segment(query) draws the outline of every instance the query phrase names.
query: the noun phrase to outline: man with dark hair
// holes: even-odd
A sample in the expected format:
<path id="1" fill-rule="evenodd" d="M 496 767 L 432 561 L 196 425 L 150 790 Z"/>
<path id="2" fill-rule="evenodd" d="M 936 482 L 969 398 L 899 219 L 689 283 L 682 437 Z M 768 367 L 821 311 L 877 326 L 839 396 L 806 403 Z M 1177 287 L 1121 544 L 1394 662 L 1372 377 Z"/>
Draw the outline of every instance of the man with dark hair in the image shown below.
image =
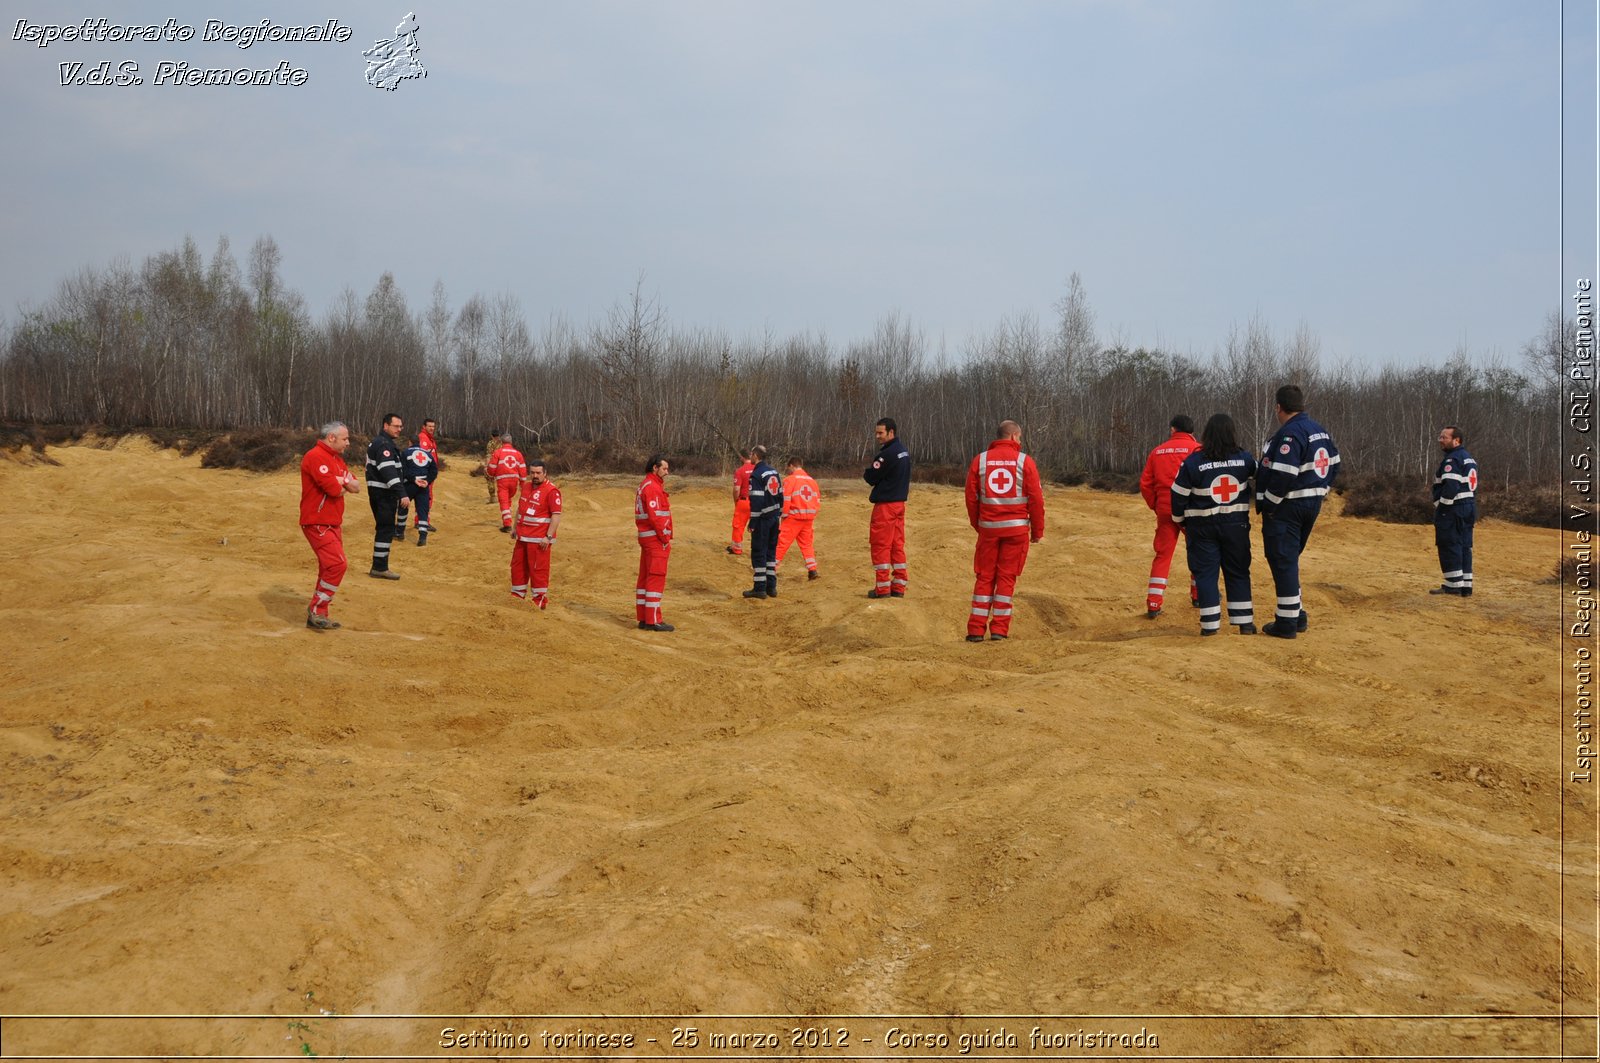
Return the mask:
<path id="1" fill-rule="evenodd" d="M 1276 616 L 1261 631 L 1278 638 L 1291 639 L 1308 628 L 1308 616 L 1302 607 L 1299 559 L 1320 511 L 1320 506 L 1339 471 L 1340 455 L 1329 433 L 1304 413 L 1305 401 L 1301 388 L 1292 384 L 1279 387 L 1275 397 L 1275 410 L 1280 428 L 1266 443 L 1256 477 L 1256 505 L 1262 516 L 1263 552 L 1272 572 L 1276 593 Z"/>
<path id="2" fill-rule="evenodd" d="M 732 496 L 734 510 L 729 544 L 726 548 L 726 552 L 737 555 L 743 552 L 743 543 L 750 516 L 750 503 L 749 499 L 751 476 L 754 466 L 749 449 L 742 449 L 738 452 L 742 462 L 734 474 Z"/>
<path id="3" fill-rule="evenodd" d="M 1044 511 L 1041 480 L 1035 460 L 1020 450 L 1021 430 L 1016 421 L 1006 420 L 998 425 L 995 442 L 971 461 L 966 479 L 965 498 L 970 523 L 978 535 L 974 560 L 975 584 L 966 637 L 967 642 L 983 642 L 986 629 L 990 640 L 1007 640 L 1012 615 L 1014 587 L 1025 564 L 1030 543 L 1039 544 L 1044 535 Z"/>
<path id="4" fill-rule="evenodd" d="M 562 501 L 559 488 L 547 479 L 547 468 L 544 460 L 536 459 L 528 463 L 528 478 L 522 482 L 511 567 L 511 593 L 518 598 L 529 598 L 541 609 L 546 609 L 548 602 L 551 551 L 561 522 Z"/>
<path id="5" fill-rule="evenodd" d="M 349 472 L 343 456 L 349 444 L 349 427 L 335 420 L 323 426 L 318 441 L 304 457 L 301 464 L 302 488 L 300 507 L 300 525 L 318 561 L 317 582 L 307 610 L 307 627 L 317 630 L 335 630 L 341 625 L 329 617 L 329 606 L 348 567 L 342 541 L 342 524 L 345 502 L 344 495 L 357 493 L 360 488 L 357 480 Z"/>
<path id="6" fill-rule="evenodd" d="M 1476 513 L 1475 494 L 1479 476 L 1477 463 L 1464 446 L 1464 437 L 1459 428 L 1452 425 L 1441 429 L 1438 440 L 1443 456 L 1432 486 L 1436 545 L 1443 577 L 1442 586 L 1430 590 L 1430 594 L 1469 597 L 1473 594 L 1472 549 Z"/>
<path id="7" fill-rule="evenodd" d="M 870 552 L 875 572 L 875 586 L 866 596 L 875 599 L 904 596 L 908 585 L 907 557 L 905 546 L 905 505 L 909 491 L 912 462 L 908 449 L 897 439 L 897 427 L 894 419 L 885 417 L 876 422 L 873 435 L 881 448 L 862 477 L 872 486 L 869 498 L 873 506 L 869 535 Z"/>
<path id="8" fill-rule="evenodd" d="M 409 508 L 409 497 L 406 493 L 400 448 L 397 441 L 404 423 L 398 414 L 386 413 L 383 419 L 381 432 L 369 444 L 366 461 L 366 484 L 375 524 L 375 532 L 370 577 L 397 581 L 401 576 L 389 569 L 390 552 L 398 517 Z"/>
<path id="9" fill-rule="evenodd" d="M 1249 517 L 1252 478 L 1258 468 L 1255 459 L 1238 445 L 1235 424 L 1228 414 L 1216 413 L 1206 422 L 1201 448 L 1184 459 L 1169 490 L 1171 519 L 1184 529 L 1189 570 L 1197 587 L 1201 636 L 1214 636 L 1220 631 L 1223 603 L 1218 588 L 1219 568 L 1224 579 L 1228 620 L 1242 634 L 1255 634 L 1250 568 Z"/>
<path id="10" fill-rule="evenodd" d="M 784 500 L 782 485 L 777 472 L 766 461 L 768 452 L 764 446 L 756 445 L 748 453 L 753 463 L 749 484 L 749 522 L 753 587 L 742 596 L 752 599 L 765 599 L 777 596 L 776 547 Z"/>
<path id="11" fill-rule="evenodd" d="M 1147 506 L 1156 514 L 1157 522 L 1153 545 L 1155 556 L 1151 566 L 1146 599 L 1147 617 L 1154 620 L 1162 611 L 1173 554 L 1182 529 L 1172 516 L 1170 490 L 1179 469 L 1187 457 L 1201 446 L 1193 436 L 1194 422 L 1188 415 L 1179 413 L 1170 420 L 1171 437 L 1149 453 L 1141 477 L 1141 494 Z M 1192 603 L 1197 601 L 1195 583 L 1190 579 L 1190 598 Z"/>
<path id="12" fill-rule="evenodd" d="M 652 455 L 647 463 L 645 477 L 636 491 L 635 519 L 640 552 L 640 563 L 636 592 L 636 616 L 639 629 L 670 633 L 675 627 L 662 621 L 662 602 L 673 531 L 672 518 L 664 480 L 671 468 L 667 459 L 660 455 Z"/>

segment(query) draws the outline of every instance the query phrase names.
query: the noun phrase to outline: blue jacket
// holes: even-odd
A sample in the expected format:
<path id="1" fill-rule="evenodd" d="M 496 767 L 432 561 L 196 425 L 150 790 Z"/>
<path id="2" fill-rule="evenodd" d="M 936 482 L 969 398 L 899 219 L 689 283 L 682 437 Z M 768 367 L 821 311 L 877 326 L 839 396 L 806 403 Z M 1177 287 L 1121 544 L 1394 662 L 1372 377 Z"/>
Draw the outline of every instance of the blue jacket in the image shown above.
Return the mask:
<path id="1" fill-rule="evenodd" d="M 1337 447 L 1325 429 L 1300 411 L 1284 423 L 1265 445 L 1255 483 L 1257 508 L 1269 516 L 1285 505 L 1317 510 L 1337 475 L 1340 461 Z"/>
<path id="2" fill-rule="evenodd" d="M 1478 481 L 1478 463 L 1463 446 L 1458 446 L 1445 454 L 1436 473 L 1432 489 L 1432 495 L 1436 515 L 1447 512 L 1461 512 L 1471 515 L 1475 515 L 1475 491 Z"/>
<path id="3" fill-rule="evenodd" d="M 752 469 L 749 484 L 749 522 L 752 526 L 762 519 L 779 520 L 783 509 L 782 479 L 766 461 L 759 461 Z"/>
<path id="4" fill-rule="evenodd" d="M 403 452 L 401 461 L 407 493 L 414 497 L 426 494 L 429 486 L 437 474 L 437 461 L 432 452 L 419 446 L 411 446 Z"/>
<path id="5" fill-rule="evenodd" d="M 1198 449 L 1185 458 L 1170 489 L 1172 518 L 1174 523 L 1190 526 L 1248 526 L 1252 493 L 1251 480 L 1257 470 L 1256 460 L 1242 449 L 1224 460 L 1210 460 Z"/>
<path id="6" fill-rule="evenodd" d="M 374 437 L 369 446 L 366 459 L 366 486 L 371 489 L 392 491 L 401 496 L 405 495 L 400 449 L 388 435 L 381 432 Z"/>
<path id="7" fill-rule="evenodd" d="M 870 466 L 864 471 L 863 478 L 872 488 L 868 499 L 873 503 L 906 502 L 909 492 L 912 462 L 909 451 L 897 437 L 885 443 Z"/>

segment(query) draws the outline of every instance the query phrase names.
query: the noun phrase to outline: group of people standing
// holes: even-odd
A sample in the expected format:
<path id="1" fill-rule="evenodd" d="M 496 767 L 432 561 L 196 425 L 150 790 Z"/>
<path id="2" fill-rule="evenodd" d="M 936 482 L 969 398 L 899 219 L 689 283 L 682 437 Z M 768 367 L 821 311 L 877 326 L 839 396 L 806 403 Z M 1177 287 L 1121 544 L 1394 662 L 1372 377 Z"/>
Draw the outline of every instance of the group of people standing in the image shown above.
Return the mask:
<path id="1" fill-rule="evenodd" d="M 429 520 L 438 461 L 435 420 L 427 418 L 413 446 L 402 438 L 403 420 L 398 414 L 384 414 L 380 432 L 367 448 L 364 479 L 375 527 L 369 577 L 397 581 L 401 576 L 389 568 L 392 542 L 404 541 L 408 514 L 414 515 L 418 547 L 426 546 L 428 535 L 436 530 Z M 317 584 L 307 611 L 307 627 L 329 631 L 341 625 L 329 617 L 329 607 L 348 567 L 342 537 L 345 495 L 359 493 L 362 483 L 351 473 L 344 457 L 350 442 L 348 426 L 338 421 L 323 425 L 318 441 L 301 460 L 300 524 L 318 560 Z"/>
<path id="2" fill-rule="evenodd" d="M 1158 518 L 1146 599 L 1147 616 L 1153 620 L 1162 613 L 1172 558 L 1180 536 L 1186 543 L 1191 603 L 1197 608 L 1202 637 L 1220 632 L 1224 616 L 1242 634 L 1256 634 L 1250 574 L 1250 515 L 1252 508 L 1260 515 L 1263 552 L 1274 582 L 1275 616 L 1259 630 L 1274 637 L 1291 640 L 1309 629 L 1309 619 L 1301 598 L 1300 558 L 1340 467 L 1340 454 L 1329 432 L 1306 414 L 1302 388 L 1286 384 L 1274 394 L 1278 429 L 1266 442 L 1259 459 L 1240 447 L 1236 425 L 1228 413 L 1213 414 L 1196 440 L 1193 420 L 1182 413 L 1171 419 L 1172 436 L 1150 452 L 1141 477 L 1141 494 Z M 1461 429 L 1447 425 L 1438 438 L 1444 454 L 1433 487 L 1436 539 L 1444 583 L 1429 593 L 1470 597 L 1477 463 L 1465 449 Z"/>
<path id="3" fill-rule="evenodd" d="M 1196 439 L 1192 418 L 1176 415 L 1170 438 L 1150 452 L 1141 479 L 1141 494 L 1158 518 L 1145 604 L 1148 618 L 1161 616 L 1176 543 L 1183 538 L 1202 637 L 1220 633 L 1224 618 L 1243 635 L 1257 632 L 1250 576 L 1250 511 L 1260 515 L 1263 552 L 1274 580 L 1275 616 L 1260 631 L 1291 640 L 1310 626 L 1301 598 L 1300 559 L 1339 468 L 1340 454 L 1329 432 L 1307 415 L 1301 388 L 1285 384 L 1274 395 L 1278 427 L 1258 457 L 1241 447 L 1232 417 L 1214 413 Z M 977 537 L 967 642 L 1000 641 L 1009 637 L 1015 589 L 1031 545 L 1042 542 L 1046 517 L 1038 462 L 1022 449 L 1020 425 L 1005 419 L 988 447 L 971 459 L 965 481 L 966 512 Z M 733 476 L 734 517 L 727 552 L 742 555 L 748 538 L 753 580 L 745 599 L 777 598 L 779 564 L 791 546 L 798 546 L 811 581 L 820 578 L 813 536 L 822 494 L 798 455 L 788 458 L 781 478 L 763 446 L 754 446 Z M 542 460 L 526 461 L 507 434 L 492 436 L 484 470 L 505 533 L 512 535 L 511 594 L 545 609 L 549 599 L 551 551 L 560 529 L 562 498 Z M 438 466 L 435 420 L 426 419 L 414 445 L 405 446 L 402 418 L 389 413 L 367 451 L 365 481 L 375 526 L 370 577 L 391 580 L 391 543 L 404 540 L 409 511 L 422 547 L 435 529 L 428 518 Z M 308 628 L 337 629 L 327 610 L 347 568 L 341 535 L 345 496 L 361 490 L 343 458 L 349 444 L 348 426 L 333 421 L 302 460 L 301 526 L 318 559 L 318 578 L 307 612 Z M 862 477 L 870 486 L 869 547 L 874 577 L 868 599 L 904 598 L 910 588 L 904 524 L 913 461 L 892 417 L 873 425 L 877 450 Z M 1433 485 L 1436 540 L 1444 582 L 1430 593 L 1465 597 L 1472 595 L 1472 539 L 1478 471 L 1459 428 L 1447 425 L 1438 440 L 1444 454 Z M 670 633 L 661 611 L 674 530 L 666 479 L 671 467 L 665 455 L 652 455 L 635 493 L 634 517 L 640 554 L 635 603 L 639 629 Z"/>

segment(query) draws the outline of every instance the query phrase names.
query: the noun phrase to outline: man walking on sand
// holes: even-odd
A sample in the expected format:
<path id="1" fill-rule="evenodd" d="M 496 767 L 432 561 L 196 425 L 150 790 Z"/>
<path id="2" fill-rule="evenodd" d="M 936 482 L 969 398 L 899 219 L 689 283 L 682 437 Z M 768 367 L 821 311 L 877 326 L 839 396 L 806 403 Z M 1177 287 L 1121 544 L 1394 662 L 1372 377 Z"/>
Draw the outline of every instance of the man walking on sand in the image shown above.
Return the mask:
<path id="1" fill-rule="evenodd" d="M 1151 565 L 1146 598 L 1147 617 L 1154 620 L 1162 611 L 1172 560 L 1182 528 L 1172 518 L 1170 489 L 1179 470 L 1186 458 L 1201 446 L 1193 435 L 1194 422 L 1187 414 L 1176 414 L 1168 424 L 1172 431 L 1170 438 L 1152 450 L 1148 456 L 1141 477 L 1141 493 L 1148 507 L 1155 513 L 1157 521 L 1153 547 L 1155 555 Z M 1190 580 L 1190 601 L 1196 603 L 1197 593 L 1195 583 Z"/>

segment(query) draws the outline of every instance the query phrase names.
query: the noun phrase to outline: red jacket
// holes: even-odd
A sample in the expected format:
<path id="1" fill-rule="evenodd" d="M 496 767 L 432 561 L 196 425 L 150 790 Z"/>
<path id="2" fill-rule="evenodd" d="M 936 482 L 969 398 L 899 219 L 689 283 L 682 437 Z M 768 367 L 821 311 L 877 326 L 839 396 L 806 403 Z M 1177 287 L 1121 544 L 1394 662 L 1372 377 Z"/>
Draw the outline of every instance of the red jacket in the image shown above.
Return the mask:
<path id="1" fill-rule="evenodd" d="M 535 487 L 528 481 L 522 481 L 519 502 L 518 524 L 516 533 L 519 540 L 547 545 L 554 540 L 551 534 L 552 518 L 559 515 L 562 510 L 561 494 L 558 487 L 549 480 Z"/>
<path id="2" fill-rule="evenodd" d="M 736 494 L 736 501 L 748 502 L 751 476 L 755 466 L 753 462 L 747 461 L 734 472 L 734 486 Z"/>
<path id="3" fill-rule="evenodd" d="M 669 500 L 662 479 L 653 472 L 646 475 L 636 492 L 635 518 L 638 537 L 642 546 L 657 542 L 664 546 L 670 546 L 673 531 Z"/>
<path id="4" fill-rule="evenodd" d="M 510 444 L 502 444 L 493 454 L 487 466 L 487 474 L 497 482 L 509 479 L 520 480 L 526 475 L 526 466 L 523 455 Z"/>
<path id="5" fill-rule="evenodd" d="M 437 444 L 434 436 L 425 429 L 420 429 L 417 436 L 416 446 L 427 451 L 437 460 Z"/>
<path id="6" fill-rule="evenodd" d="M 1175 430 L 1168 440 L 1149 453 L 1141 477 L 1141 493 L 1147 505 L 1160 516 L 1170 518 L 1171 511 L 1170 489 L 1184 460 L 1201 446 L 1192 434 Z"/>
<path id="7" fill-rule="evenodd" d="M 300 525 L 342 525 L 345 504 L 343 486 L 349 475 L 347 465 L 341 456 L 330 449 L 323 440 L 319 440 L 303 458 L 301 464 L 302 489 L 300 507 Z"/>
<path id="8" fill-rule="evenodd" d="M 966 482 L 966 502 L 970 522 L 980 535 L 1003 537 L 1027 535 L 1034 539 L 1042 538 L 1044 531 L 1044 512 L 1041 481 L 1035 461 L 1022 452 L 1017 440 L 999 439 L 972 460 Z"/>

